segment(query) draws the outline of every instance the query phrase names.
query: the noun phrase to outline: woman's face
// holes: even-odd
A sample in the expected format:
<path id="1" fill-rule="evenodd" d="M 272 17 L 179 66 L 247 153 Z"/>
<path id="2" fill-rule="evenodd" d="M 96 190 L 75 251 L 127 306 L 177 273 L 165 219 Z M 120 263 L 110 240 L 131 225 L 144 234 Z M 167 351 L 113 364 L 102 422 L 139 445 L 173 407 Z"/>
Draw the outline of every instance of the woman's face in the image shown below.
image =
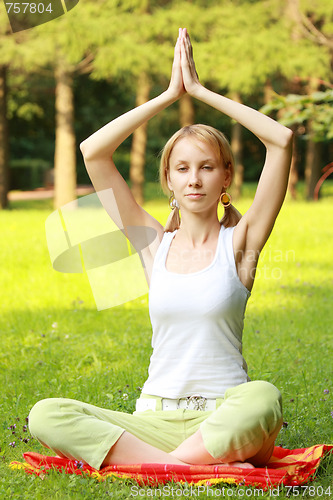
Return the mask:
<path id="1" fill-rule="evenodd" d="M 177 142 L 173 148 L 169 161 L 168 184 L 169 189 L 174 192 L 175 197 L 180 207 L 193 212 L 198 212 L 212 208 L 216 209 L 222 190 L 229 186 L 231 178 L 229 170 L 225 169 L 208 143 L 184 137 Z"/>

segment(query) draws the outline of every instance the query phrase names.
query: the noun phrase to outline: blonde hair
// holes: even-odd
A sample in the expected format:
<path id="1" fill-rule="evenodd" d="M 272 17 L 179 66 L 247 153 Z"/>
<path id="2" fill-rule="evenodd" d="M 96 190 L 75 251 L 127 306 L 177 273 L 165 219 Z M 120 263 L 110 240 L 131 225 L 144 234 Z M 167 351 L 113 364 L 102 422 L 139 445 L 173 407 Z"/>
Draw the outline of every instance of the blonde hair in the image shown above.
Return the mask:
<path id="1" fill-rule="evenodd" d="M 159 173 L 160 181 L 163 192 L 169 196 L 172 194 L 168 186 L 168 177 L 170 156 L 176 143 L 181 139 L 186 138 L 195 139 L 207 144 L 211 147 L 219 161 L 230 171 L 231 183 L 234 177 L 234 160 L 230 145 L 223 133 L 210 126 L 202 124 L 196 124 L 184 127 L 176 132 L 167 142 L 162 151 Z M 231 205 L 225 209 L 224 215 L 220 223 L 226 227 L 232 227 L 236 225 L 241 218 L 241 214 Z M 171 212 L 164 228 L 165 232 L 172 232 L 180 227 L 180 223 L 179 212 L 179 208 L 174 208 Z"/>

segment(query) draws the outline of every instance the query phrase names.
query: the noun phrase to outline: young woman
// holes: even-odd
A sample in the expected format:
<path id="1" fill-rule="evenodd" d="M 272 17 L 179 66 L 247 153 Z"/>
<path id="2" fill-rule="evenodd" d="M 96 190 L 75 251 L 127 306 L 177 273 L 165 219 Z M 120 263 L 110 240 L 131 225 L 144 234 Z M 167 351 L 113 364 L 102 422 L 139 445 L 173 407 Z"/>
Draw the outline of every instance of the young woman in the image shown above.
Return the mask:
<path id="1" fill-rule="evenodd" d="M 143 258 L 150 287 L 149 307 L 153 330 L 153 349 L 148 377 L 133 415 L 100 408 L 73 400 L 57 398 L 39 401 L 31 411 L 29 421 L 31 433 L 42 443 L 62 456 L 81 460 L 96 468 L 115 463 L 221 464 L 245 467 L 264 465 L 270 458 L 282 420 L 280 392 L 269 382 L 248 380 L 246 363 L 242 355 L 242 335 L 244 311 L 253 283 L 258 257 L 269 236 L 285 196 L 290 165 L 292 137 L 291 131 L 255 110 L 209 91 L 200 84 L 195 67 L 190 40 L 186 29 L 180 29 L 175 51 L 171 80 L 168 89 L 156 98 L 112 121 L 81 144 L 81 148 L 89 174 L 97 192 L 112 188 L 125 231 L 127 226 L 145 226 L 156 229 L 157 237 L 146 249 Z M 171 205 L 180 207 L 181 223 L 177 218 L 177 207 L 167 230 L 136 203 L 126 183 L 116 168 L 112 158 L 116 149 L 135 129 L 181 97 L 185 92 L 231 117 L 253 132 L 266 146 L 266 159 L 253 203 L 243 218 L 228 205 L 227 189 L 233 178 L 233 161 L 229 145 L 221 132 L 204 125 L 185 127 L 171 138 L 164 149 L 160 170 L 162 186 L 171 193 Z M 220 199 L 227 209 L 221 224 L 216 213 Z"/>

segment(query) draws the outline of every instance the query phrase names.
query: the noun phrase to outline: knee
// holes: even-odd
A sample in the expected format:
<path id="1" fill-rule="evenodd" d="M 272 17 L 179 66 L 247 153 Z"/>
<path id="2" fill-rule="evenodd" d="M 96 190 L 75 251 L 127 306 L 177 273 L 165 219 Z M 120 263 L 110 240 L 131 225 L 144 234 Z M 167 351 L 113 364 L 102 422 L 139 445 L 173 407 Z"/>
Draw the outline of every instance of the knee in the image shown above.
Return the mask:
<path id="1" fill-rule="evenodd" d="M 250 387 L 255 402 L 265 409 L 265 408 L 269 409 L 276 406 L 282 410 L 282 399 L 280 391 L 272 384 L 268 382 L 264 381 L 254 381 L 248 383 Z"/>
<path id="2" fill-rule="evenodd" d="M 50 422 L 55 412 L 58 405 L 58 398 L 50 398 L 48 399 L 40 400 L 34 405 L 29 414 L 28 421 L 29 429 L 32 436 L 42 441 L 45 430 L 49 430 L 50 426 Z"/>
<path id="3" fill-rule="evenodd" d="M 280 392 L 275 386 L 268 382 L 264 381 L 253 381 L 234 388 L 230 394 L 234 399 L 234 404 L 243 409 L 241 413 L 246 419 L 246 425 L 250 427 L 258 424 L 267 430 L 268 434 L 274 433 L 276 429 L 281 427 L 282 423 L 282 400 Z M 244 420 L 240 416 L 241 425 L 244 426 Z"/>
<path id="4" fill-rule="evenodd" d="M 280 391 L 271 383 L 264 381 L 254 381 L 247 383 L 251 386 L 249 388 L 251 392 L 251 407 L 256 414 L 258 419 L 267 422 L 268 430 L 269 433 L 274 432 L 276 428 L 282 426 L 282 399 Z"/>

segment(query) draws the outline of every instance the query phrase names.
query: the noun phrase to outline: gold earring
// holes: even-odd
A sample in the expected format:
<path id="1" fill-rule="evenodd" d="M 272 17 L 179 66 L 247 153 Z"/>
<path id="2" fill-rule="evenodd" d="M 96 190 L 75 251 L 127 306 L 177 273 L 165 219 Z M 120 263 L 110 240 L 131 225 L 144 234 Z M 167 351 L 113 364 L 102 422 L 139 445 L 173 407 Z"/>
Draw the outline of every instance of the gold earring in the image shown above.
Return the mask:
<path id="1" fill-rule="evenodd" d="M 229 193 L 225 192 L 223 192 L 220 197 L 220 201 L 223 206 L 225 209 L 229 207 L 231 204 L 231 195 Z"/>

